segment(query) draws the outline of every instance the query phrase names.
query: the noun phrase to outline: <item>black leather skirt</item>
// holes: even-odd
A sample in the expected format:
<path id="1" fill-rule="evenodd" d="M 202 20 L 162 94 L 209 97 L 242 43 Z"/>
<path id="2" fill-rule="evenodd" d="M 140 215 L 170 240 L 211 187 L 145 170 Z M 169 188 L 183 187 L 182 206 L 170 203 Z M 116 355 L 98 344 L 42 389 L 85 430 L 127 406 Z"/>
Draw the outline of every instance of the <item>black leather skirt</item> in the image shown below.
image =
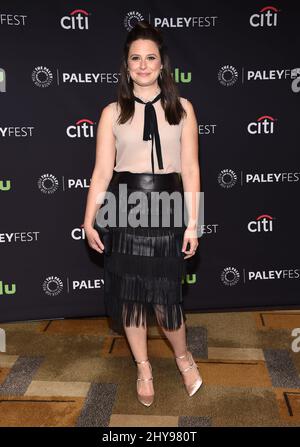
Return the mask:
<path id="1" fill-rule="evenodd" d="M 124 334 L 124 326 L 146 326 L 148 315 L 156 316 L 157 322 L 167 330 L 177 330 L 186 319 L 183 307 L 182 286 L 182 279 L 186 272 L 186 260 L 183 259 L 185 255 L 182 251 L 183 237 L 186 227 L 184 221 L 184 198 L 182 181 L 179 173 L 158 174 L 146 173 L 132 173 L 128 171 L 114 172 L 107 190 L 115 200 L 114 216 L 112 220 L 100 234 L 105 247 L 104 260 L 104 295 L 107 314 L 111 319 L 113 331 Z M 103 205 L 108 203 L 106 198 Z"/>

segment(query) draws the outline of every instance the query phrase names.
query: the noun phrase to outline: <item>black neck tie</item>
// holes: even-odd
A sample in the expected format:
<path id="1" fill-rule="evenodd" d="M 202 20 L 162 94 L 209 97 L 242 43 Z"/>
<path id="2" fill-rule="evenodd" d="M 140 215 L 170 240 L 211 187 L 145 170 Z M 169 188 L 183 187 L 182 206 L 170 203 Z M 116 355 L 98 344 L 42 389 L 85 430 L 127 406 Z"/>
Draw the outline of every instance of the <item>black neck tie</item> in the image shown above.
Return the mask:
<path id="1" fill-rule="evenodd" d="M 146 103 L 139 98 L 134 95 L 135 100 L 140 103 L 145 104 L 144 123 L 143 140 L 152 140 L 151 155 L 152 169 L 152 173 L 154 173 L 153 145 L 154 139 L 155 137 L 155 144 L 158 163 L 159 169 L 163 169 L 163 165 L 160 140 L 158 129 L 156 113 L 153 103 L 157 102 L 161 97 L 161 91 L 153 100 Z"/>

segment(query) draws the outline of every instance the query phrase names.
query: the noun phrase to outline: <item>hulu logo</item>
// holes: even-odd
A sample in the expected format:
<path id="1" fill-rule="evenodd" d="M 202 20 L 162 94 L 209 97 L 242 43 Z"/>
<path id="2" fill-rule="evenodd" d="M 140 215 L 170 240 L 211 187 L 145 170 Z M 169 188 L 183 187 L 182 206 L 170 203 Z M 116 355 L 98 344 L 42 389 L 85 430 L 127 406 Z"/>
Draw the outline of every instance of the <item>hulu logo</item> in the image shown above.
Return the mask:
<path id="1" fill-rule="evenodd" d="M 190 83 L 191 81 L 191 72 L 185 73 L 180 71 L 179 68 L 175 68 L 173 78 L 175 82 L 182 83 Z"/>
<path id="2" fill-rule="evenodd" d="M 5 71 L 4 69 L 0 68 L 0 92 L 6 92 L 6 80 Z"/>
<path id="3" fill-rule="evenodd" d="M 187 274 L 184 276 L 183 274 L 182 280 L 182 284 L 186 283 L 187 284 L 195 284 L 196 282 L 196 274 Z"/>
<path id="4" fill-rule="evenodd" d="M 0 180 L 0 191 L 7 191 L 11 189 L 11 181 L 9 180 L 6 181 Z"/>
<path id="5" fill-rule="evenodd" d="M 11 295 L 16 293 L 16 284 L 14 284 L 8 285 L 10 284 L 4 284 L 3 281 L 0 281 L 0 295 Z"/>

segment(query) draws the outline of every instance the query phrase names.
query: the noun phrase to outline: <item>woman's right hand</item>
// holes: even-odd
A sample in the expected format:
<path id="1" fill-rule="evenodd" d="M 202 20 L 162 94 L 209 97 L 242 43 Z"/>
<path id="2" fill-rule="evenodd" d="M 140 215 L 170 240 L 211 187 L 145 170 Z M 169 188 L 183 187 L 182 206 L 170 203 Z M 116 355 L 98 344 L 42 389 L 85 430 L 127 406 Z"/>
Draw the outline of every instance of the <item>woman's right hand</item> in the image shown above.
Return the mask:
<path id="1" fill-rule="evenodd" d="M 104 247 L 104 245 L 101 240 L 99 234 L 96 229 L 92 228 L 94 227 L 88 226 L 89 227 L 84 226 L 85 236 L 88 242 L 88 245 L 93 249 L 99 252 L 99 253 L 103 253 Z"/>

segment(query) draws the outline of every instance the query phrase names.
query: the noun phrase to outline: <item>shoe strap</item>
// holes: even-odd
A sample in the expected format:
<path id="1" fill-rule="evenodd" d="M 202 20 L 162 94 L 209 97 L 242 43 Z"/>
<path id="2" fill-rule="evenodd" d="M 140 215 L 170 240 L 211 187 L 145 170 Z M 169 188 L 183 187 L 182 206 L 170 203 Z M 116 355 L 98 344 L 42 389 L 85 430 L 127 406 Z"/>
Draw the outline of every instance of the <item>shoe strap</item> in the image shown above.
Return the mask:
<path id="1" fill-rule="evenodd" d="M 139 362 L 135 360 L 136 363 L 139 364 L 143 364 L 149 362 L 149 360 L 147 359 Z"/>
<path id="2" fill-rule="evenodd" d="M 197 366 L 194 362 L 193 364 L 183 370 L 180 370 L 181 373 L 184 373 L 195 367 L 197 367 Z"/>
<path id="3" fill-rule="evenodd" d="M 152 377 L 148 379 L 142 378 L 137 378 L 138 381 L 150 381 L 154 379 Z"/>
<path id="4" fill-rule="evenodd" d="M 139 361 L 141 362 L 136 361 L 137 364 L 140 364 L 149 363 L 150 370 L 152 371 L 152 367 L 148 359 L 147 360 Z M 138 381 L 149 381 L 153 380 L 153 377 L 152 377 L 148 379 L 141 378 L 137 378 Z"/>
<path id="5" fill-rule="evenodd" d="M 182 359 L 188 357 L 188 351 L 187 353 L 181 356 L 177 357 L 174 358 L 178 359 Z"/>
<path id="6" fill-rule="evenodd" d="M 182 370 L 180 368 L 180 372 L 183 373 L 184 373 L 195 367 L 198 368 L 198 367 L 194 361 L 191 357 L 191 354 L 188 350 L 187 353 L 181 356 L 177 357 L 176 358 L 176 359 L 180 359 L 187 358 L 190 362 L 190 366 Z"/>

